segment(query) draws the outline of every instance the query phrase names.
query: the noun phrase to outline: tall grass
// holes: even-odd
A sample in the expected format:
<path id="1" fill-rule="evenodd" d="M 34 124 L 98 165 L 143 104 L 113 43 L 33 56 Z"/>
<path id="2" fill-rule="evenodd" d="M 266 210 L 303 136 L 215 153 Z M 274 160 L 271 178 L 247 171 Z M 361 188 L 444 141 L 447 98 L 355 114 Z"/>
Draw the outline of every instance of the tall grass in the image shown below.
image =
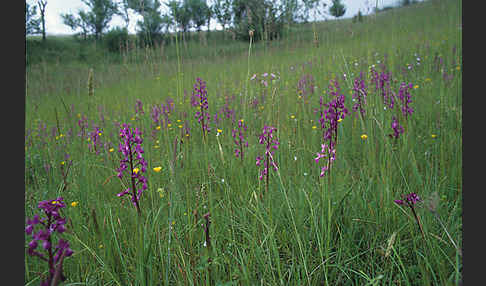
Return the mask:
<path id="1" fill-rule="evenodd" d="M 64 213 L 69 219 L 66 236 L 75 253 L 64 261 L 65 284 L 108 285 L 444 285 L 457 284 L 461 277 L 462 257 L 444 231 L 444 227 L 460 248 L 462 244 L 462 82 L 461 1 L 429 1 L 399 9 L 393 9 L 359 23 L 343 20 L 314 23 L 320 46 L 313 45 L 314 33 L 311 26 L 296 27 L 284 38 L 276 42 L 252 44 L 250 55 L 248 43 L 212 44 L 211 38 L 206 48 L 190 41 L 185 47 L 178 37 L 176 46 L 147 50 L 138 48 L 122 56 L 122 63 L 58 63 L 44 62 L 27 66 L 25 183 L 26 217 L 32 217 L 39 201 L 62 195 L 68 204 Z M 335 162 L 328 177 L 319 177 L 320 169 L 313 161 L 323 142 L 319 121 L 319 97 L 329 100 L 328 80 L 337 79 L 346 97 L 345 106 L 351 111 L 352 80 L 364 72 L 368 90 L 365 118 L 351 112 L 340 124 Z M 117 149 L 120 123 L 128 123 L 141 129 L 143 134 L 148 186 L 140 201 L 143 215 L 139 218 L 131 202 L 116 197 L 123 187 L 115 172 L 120 160 Z M 403 123 L 405 131 L 395 144 L 390 138 L 392 117 L 397 111 L 384 110 L 382 100 L 371 81 L 370 67 L 380 70 L 383 63 L 397 81 L 391 84 L 395 93 L 402 81 L 412 83 L 413 115 Z M 280 145 L 275 156 L 279 171 L 271 173 L 268 193 L 259 179 L 255 158 L 263 152 L 257 137 L 265 124 L 275 126 Z M 225 105 L 234 112 L 233 119 L 219 113 L 220 123 L 211 122 L 212 130 L 204 141 L 190 100 L 196 77 L 201 77 L 207 83 L 209 110 L 212 117 Z M 426 199 L 437 191 L 441 202 L 437 212 L 443 223 L 443 227 L 426 208 L 417 208 L 426 236 L 424 240 L 409 210 L 392 202 L 411 191 Z M 235 157 L 232 130 L 241 118 L 248 127 L 245 137 L 249 144 L 243 160 Z M 90 151 L 86 137 L 78 136 L 82 117 L 87 117 L 88 133 L 95 125 L 102 128 L 100 154 Z M 168 98 L 173 99 L 173 111 L 168 114 L 170 125 L 162 123 L 159 131 L 152 123 L 151 110 L 154 105 L 166 104 Z M 39 284 L 38 275 L 44 271 L 40 262 L 26 254 L 26 279 L 29 285 Z M 298 93 L 297 84 L 304 75 L 313 75 L 315 91 L 305 95 Z M 87 81 L 89 68 L 93 68 L 94 94 L 89 98 Z M 255 73 L 260 81 L 265 73 L 275 73 L 276 79 L 266 83 L 249 79 Z M 211 247 L 205 243 L 205 217 L 209 212 Z M 144 115 L 135 115 L 136 99 L 143 103 Z M 73 160 L 67 176 L 60 171 Z M 185 126 L 190 127 L 190 136 L 184 134 Z M 72 201 L 80 202 L 75 208 L 69 205 Z M 162 165 L 161 173 L 152 170 Z"/>

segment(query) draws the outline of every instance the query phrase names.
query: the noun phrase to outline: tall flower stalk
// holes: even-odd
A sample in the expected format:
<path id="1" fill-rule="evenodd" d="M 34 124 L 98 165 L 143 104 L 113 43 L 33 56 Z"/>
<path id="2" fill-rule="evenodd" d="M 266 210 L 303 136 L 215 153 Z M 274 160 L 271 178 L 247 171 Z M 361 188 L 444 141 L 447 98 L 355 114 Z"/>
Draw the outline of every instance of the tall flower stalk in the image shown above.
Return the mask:
<path id="1" fill-rule="evenodd" d="M 259 156 L 256 157 L 256 165 L 260 167 L 263 160 L 264 168 L 260 172 L 259 180 L 263 180 L 265 178 L 266 193 L 268 193 L 269 183 L 269 166 L 271 165 L 276 172 L 279 169 L 275 162 L 274 155 L 274 150 L 278 150 L 279 142 L 277 138 L 275 138 L 273 132 L 277 130 L 275 127 L 264 125 L 262 133 L 259 137 L 259 144 L 265 145 L 265 152 L 263 157 Z"/>
<path id="2" fill-rule="evenodd" d="M 57 242 L 54 248 L 54 233 L 63 234 L 66 230 L 65 225 L 67 221 L 66 218 L 61 216 L 60 209 L 66 206 L 61 197 L 51 200 L 39 201 L 38 208 L 42 210 L 45 216 L 42 217 L 36 214 L 32 219 L 28 219 L 25 231 L 27 234 L 32 236 L 32 240 L 28 245 L 28 255 L 35 256 L 48 263 L 49 272 L 47 278 L 41 280 L 41 286 L 57 285 L 59 281 L 65 281 L 66 279 L 62 272 L 62 266 L 64 258 L 72 255 L 73 251 L 69 246 L 69 242 L 61 238 Z M 42 244 L 42 248 L 46 253 L 37 250 L 40 241 Z M 36 233 L 35 229 L 38 227 L 41 227 Z"/>
<path id="3" fill-rule="evenodd" d="M 399 205 L 408 205 L 410 208 L 418 225 L 421 232 L 423 238 L 425 239 L 425 234 L 420 220 L 415 210 L 415 204 L 416 204 L 421 201 L 421 198 L 415 193 L 412 193 L 405 195 L 402 200 L 394 200 L 395 203 Z"/>
<path id="4" fill-rule="evenodd" d="M 143 143 L 142 134 L 137 127 L 135 129 L 131 129 L 129 125 L 124 123 L 120 131 L 120 138 L 119 151 L 122 155 L 119 168 L 117 170 L 117 175 L 121 180 L 127 168 L 130 175 L 130 185 L 128 188 L 117 194 L 118 198 L 128 194 L 131 195 L 131 200 L 137 210 L 138 215 L 141 215 L 140 204 L 140 197 L 143 191 L 147 189 L 147 179 L 142 174 L 146 172 L 147 164 L 142 155 L 144 151 L 141 145 Z"/>
<path id="5" fill-rule="evenodd" d="M 360 113 L 362 118 L 364 118 L 366 112 L 364 108 L 364 106 L 366 103 L 367 91 L 367 87 L 364 80 L 362 71 L 358 77 L 354 79 L 353 91 L 352 96 L 354 104 L 352 108 L 353 112 L 357 112 L 358 110 Z"/>
<path id="6" fill-rule="evenodd" d="M 202 134 L 204 139 L 206 138 L 206 133 L 210 132 L 209 121 L 210 123 L 210 115 L 208 111 L 208 104 L 206 86 L 206 82 L 202 80 L 202 79 L 198 77 L 194 85 L 193 94 L 192 92 L 191 102 L 192 106 L 197 107 L 198 111 L 196 112 L 195 117 L 201 125 Z"/>
<path id="7" fill-rule="evenodd" d="M 332 162 L 335 160 L 336 146 L 338 138 L 338 125 L 345 117 L 348 113 L 348 109 L 344 106 L 345 96 L 340 93 L 340 88 L 338 82 L 335 80 L 331 80 L 329 87 L 330 92 L 328 93 L 333 97 L 329 103 L 323 103 L 323 99 L 321 95 L 320 102 L 321 110 L 319 122 L 323 131 L 323 141 L 327 143 L 321 144 L 321 152 L 318 152 L 315 160 L 317 164 L 321 158 L 326 158 L 327 162 L 325 166 L 321 167 L 320 177 L 322 177 L 330 170 Z"/>
<path id="8" fill-rule="evenodd" d="M 248 143 L 244 137 L 244 132 L 246 132 L 247 128 L 247 127 L 244 123 L 244 119 L 242 119 L 238 121 L 238 127 L 232 130 L 232 136 L 234 140 L 235 146 L 236 144 L 235 152 L 235 156 L 240 158 L 242 163 L 244 159 L 244 147 L 248 147 Z"/>

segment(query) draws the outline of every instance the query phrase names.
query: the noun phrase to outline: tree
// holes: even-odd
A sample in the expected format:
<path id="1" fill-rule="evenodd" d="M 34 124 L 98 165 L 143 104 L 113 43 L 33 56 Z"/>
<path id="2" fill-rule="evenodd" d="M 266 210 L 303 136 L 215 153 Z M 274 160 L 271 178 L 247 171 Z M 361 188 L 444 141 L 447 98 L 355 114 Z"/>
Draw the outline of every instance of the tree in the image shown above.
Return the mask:
<path id="1" fill-rule="evenodd" d="M 198 32 L 200 32 L 203 25 L 206 24 L 209 13 L 208 12 L 209 8 L 207 5 L 205 0 L 187 0 L 183 2 L 187 5 L 188 13 L 190 14 L 190 18 L 194 26 Z"/>
<path id="2" fill-rule="evenodd" d="M 47 1 L 45 0 L 39 0 L 37 2 L 37 6 L 39 7 L 40 13 L 41 29 L 42 35 L 42 39 L 44 43 L 46 39 L 45 18 L 45 11 L 47 3 Z"/>
<path id="3" fill-rule="evenodd" d="M 302 19 L 304 22 L 308 22 L 309 18 L 310 11 L 315 8 L 316 8 L 319 3 L 319 0 L 302 0 L 303 3 L 302 8 L 303 8 Z"/>
<path id="4" fill-rule="evenodd" d="M 253 40 L 259 40 L 265 38 L 271 40 L 277 37 L 282 31 L 284 15 L 278 7 L 276 2 L 268 0 L 234 0 L 233 5 L 235 32 L 238 37 L 245 40 L 249 40 L 249 31 L 253 29 Z"/>
<path id="5" fill-rule="evenodd" d="M 40 24 L 40 20 L 36 17 L 37 15 L 36 6 L 31 6 L 27 3 L 26 2 L 25 11 L 25 23 L 26 35 L 29 35 L 38 34 L 40 30 L 39 26 Z"/>
<path id="6" fill-rule="evenodd" d="M 129 23 L 130 23 L 129 10 L 131 9 L 130 5 L 129 0 L 121 0 L 118 4 L 119 12 L 118 10 L 118 15 L 122 17 L 125 22 L 125 29 L 127 29 L 128 31 Z"/>
<path id="7" fill-rule="evenodd" d="M 332 4 L 329 9 L 330 14 L 335 17 L 338 18 L 344 15 L 346 11 L 344 4 L 342 4 L 340 0 L 332 0 Z"/>
<path id="8" fill-rule="evenodd" d="M 169 12 L 172 19 L 178 25 L 180 30 L 182 30 L 183 34 L 187 31 L 190 25 L 191 17 L 190 12 L 188 8 L 187 1 L 181 2 L 175 0 L 171 0 L 166 4 L 169 9 Z"/>
<path id="9" fill-rule="evenodd" d="M 163 39 L 164 33 L 164 26 L 167 30 L 170 20 L 167 15 L 162 16 L 159 10 L 161 5 L 158 0 L 149 0 L 144 3 L 144 8 L 138 12 L 142 15 L 143 19 L 142 21 L 137 21 L 137 25 L 139 29 L 139 36 L 146 44 L 151 45 Z"/>
<path id="10" fill-rule="evenodd" d="M 101 39 L 103 33 L 108 27 L 108 25 L 114 15 L 118 13 L 117 4 L 109 0 L 82 0 L 83 3 L 87 5 L 90 9 L 88 12 L 80 11 L 78 13 L 78 18 L 76 18 L 70 14 L 62 14 L 61 16 L 63 19 L 64 24 L 68 25 L 71 29 L 75 30 L 78 28 L 82 28 L 85 33 L 88 31 L 92 32 L 95 36 L 96 39 Z"/>
<path id="11" fill-rule="evenodd" d="M 232 18 L 232 0 L 216 0 L 211 8 L 212 14 L 213 15 L 215 16 L 217 20 L 221 25 L 223 29 L 223 33 L 225 31 L 226 27 L 230 25 Z M 224 33 L 223 36 L 224 38 Z"/>

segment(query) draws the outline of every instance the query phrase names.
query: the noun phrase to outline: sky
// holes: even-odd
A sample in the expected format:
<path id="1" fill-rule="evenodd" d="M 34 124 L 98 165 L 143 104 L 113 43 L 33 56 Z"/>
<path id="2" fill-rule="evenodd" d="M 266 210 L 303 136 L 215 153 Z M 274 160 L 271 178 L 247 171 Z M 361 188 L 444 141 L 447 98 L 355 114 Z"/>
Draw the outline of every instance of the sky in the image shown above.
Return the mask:
<path id="1" fill-rule="evenodd" d="M 88 7 L 80 0 L 47 0 L 46 13 L 46 33 L 49 35 L 61 35 L 72 34 L 74 33 L 68 26 L 64 25 L 60 15 L 69 13 L 72 14 L 76 14 L 80 10 L 87 10 Z M 376 4 L 380 8 L 387 6 L 397 5 L 401 0 L 342 0 L 342 2 L 346 7 L 346 12 L 343 18 L 350 18 L 357 14 L 360 9 L 365 15 L 369 7 L 374 7 Z M 130 18 L 129 33 L 135 33 L 137 20 L 141 18 L 140 15 L 132 14 Z M 110 27 L 119 26 L 124 28 L 124 22 L 120 16 L 114 16 L 110 23 Z M 221 29 L 221 26 L 217 24 L 215 20 L 211 20 L 211 29 Z M 30 5 L 35 4 L 36 0 L 26 0 Z M 329 7 L 332 0 L 323 0 Z M 167 2 L 167 0 L 162 0 L 161 2 Z M 208 5 L 213 1 L 209 0 Z M 333 19 L 331 15 L 328 19 Z"/>

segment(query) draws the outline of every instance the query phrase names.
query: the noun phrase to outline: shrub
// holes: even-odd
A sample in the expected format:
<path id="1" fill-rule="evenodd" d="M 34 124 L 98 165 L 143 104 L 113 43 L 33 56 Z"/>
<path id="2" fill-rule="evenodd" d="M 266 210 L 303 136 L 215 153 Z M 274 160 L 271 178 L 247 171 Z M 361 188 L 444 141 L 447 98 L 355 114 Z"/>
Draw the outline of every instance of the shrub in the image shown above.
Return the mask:
<path id="1" fill-rule="evenodd" d="M 128 32 L 126 28 L 122 28 L 116 27 L 112 29 L 104 36 L 104 42 L 106 46 L 110 52 L 118 52 L 125 47 L 128 39 Z"/>

